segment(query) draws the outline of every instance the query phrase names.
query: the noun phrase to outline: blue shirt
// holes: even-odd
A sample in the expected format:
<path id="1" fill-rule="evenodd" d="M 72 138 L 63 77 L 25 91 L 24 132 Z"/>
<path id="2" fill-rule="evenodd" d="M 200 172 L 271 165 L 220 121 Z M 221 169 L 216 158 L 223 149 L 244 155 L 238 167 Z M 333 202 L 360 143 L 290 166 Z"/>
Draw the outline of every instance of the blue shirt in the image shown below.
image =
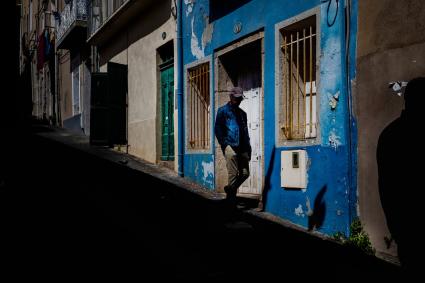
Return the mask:
<path id="1" fill-rule="evenodd" d="M 241 109 L 237 106 L 233 106 L 230 102 L 225 105 L 219 108 L 217 113 L 215 125 L 215 134 L 219 143 L 221 146 L 223 151 L 229 145 L 238 153 L 247 152 L 251 155 L 251 149 L 250 140 L 248 132 L 247 121 L 247 114 Z"/>

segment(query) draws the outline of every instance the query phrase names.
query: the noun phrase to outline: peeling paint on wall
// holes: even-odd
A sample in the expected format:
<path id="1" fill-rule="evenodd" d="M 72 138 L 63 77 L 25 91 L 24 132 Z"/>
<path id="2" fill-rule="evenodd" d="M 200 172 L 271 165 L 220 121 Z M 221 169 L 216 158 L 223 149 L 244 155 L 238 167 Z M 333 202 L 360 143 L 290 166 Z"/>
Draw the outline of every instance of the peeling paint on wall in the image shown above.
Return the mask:
<path id="1" fill-rule="evenodd" d="M 202 49 L 205 49 L 205 46 L 209 43 L 211 42 L 213 33 L 213 24 L 211 23 L 209 23 L 209 18 L 210 17 L 206 16 L 204 18 L 205 23 L 205 27 L 202 36 Z"/>
<path id="2" fill-rule="evenodd" d="M 187 7 L 186 13 L 186 17 L 190 15 L 189 14 L 193 11 L 194 1 L 195 0 L 184 0 L 184 2 Z"/>
<path id="3" fill-rule="evenodd" d="M 208 182 L 206 183 L 212 182 L 214 175 L 214 162 L 206 162 L 202 161 L 203 175 L 204 182 Z"/>
<path id="4" fill-rule="evenodd" d="M 296 209 L 295 207 L 295 214 L 298 216 L 304 217 L 305 215 L 303 211 L 302 206 L 300 203 Z"/>
<path id="5" fill-rule="evenodd" d="M 329 142 L 332 148 L 333 147 L 336 150 L 339 148 L 337 147 L 341 145 L 340 138 L 340 137 L 336 135 L 334 131 L 331 131 L 329 137 Z"/>
<path id="6" fill-rule="evenodd" d="M 200 154 L 198 155 L 189 155 L 191 156 L 186 155 L 184 164 L 185 168 L 185 177 L 192 180 L 209 189 L 214 189 L 214 168 L 215 170 L 214 161 L 214 157 L 209 154 Z"/>
<path id="7" fill-rule="evenodd" d="M 311 209 L 311 205 L 309 197 L 307 195 L 306 200 L 307 213 L 306 211 L 307 216 L 312 216 L 313 214 L 313 210 Z"/>
<path id="8" fill-rule="evenodd" d="M 191 20 L 191 49 L 192 55 L 198 59 L 198 60 L 204 57 L 205 57 L 205 48 L 207 44 L 211 42 L 213 31 L 213 24 L 209 22 L 209 17 L 205 15 L 204 20 L 204 27 L 201 38 L 201 44 L 200 46 L 199 40 L 195 33 L 194 28 L 194 16 Z"/>
<path id="9" fill-rule="evenodd" d="M 330 105 L 332 110 L 336 110 L 335 109 L 339 100 L 340 91 L 337 91 L 335 94 L 330 97 L 329 101 L 329 105 Z"/>
<path id="10" fill-rule="evenodd" d="M 198 59 L 200 59 L 204 57 L 205 56 L 203 51 L 199 46 L 199 41 L 194 31 L 194 18 L 192 18 L 191 23 L 191 49 L 192 55 Z"/>
<path id="11" fill-rule="evenodd" d="M 398 96 L 402 96 L 403 93 L 404 95 L 405 87 L 407 86 L 408 82 L 402 81 L 396 81 L 394 82 L 389 82 L 389 86 Z"/>
<path id="12" fill-rule="evenodd" d="M 195 176 L 198 176 L 199 165 L 196 161 L 195 166 L 195 171 L 194 169 L 195 173 Z"/>

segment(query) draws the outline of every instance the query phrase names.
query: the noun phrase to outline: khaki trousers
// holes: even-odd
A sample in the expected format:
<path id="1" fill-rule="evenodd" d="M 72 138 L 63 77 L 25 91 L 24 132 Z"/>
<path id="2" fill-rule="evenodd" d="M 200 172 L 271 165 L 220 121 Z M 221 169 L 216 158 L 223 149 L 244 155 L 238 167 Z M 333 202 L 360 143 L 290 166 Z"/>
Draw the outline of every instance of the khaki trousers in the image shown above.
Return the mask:
<path id="1" fill-rule="evenodd" d="M 245 152 L 237 154 L 230 145 L 225 148 L 225 153 L 226 165 L 228 173 L 228 186 L 231 192 L 236 196 L 236 192 L 239 187 L 249 176 L 249 153 Z"/>

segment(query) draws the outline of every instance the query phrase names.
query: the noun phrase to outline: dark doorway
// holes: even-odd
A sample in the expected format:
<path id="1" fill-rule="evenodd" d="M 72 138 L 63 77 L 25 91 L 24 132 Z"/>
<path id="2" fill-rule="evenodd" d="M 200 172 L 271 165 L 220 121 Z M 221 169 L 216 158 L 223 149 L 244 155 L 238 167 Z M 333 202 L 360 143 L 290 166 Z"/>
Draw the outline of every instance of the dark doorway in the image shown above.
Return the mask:
<path id="1" fill-rule="evenodd" d="M 106 145 L 110 146 L 127 144 L 127 91 L 128 87 L 127 72 L 127 65 L 125 65 L 109 62 L 107 67 L 108 73 L 93 73 L 91 85 L 91 126 L 90 143 L 97 145 Z"/>
<path id="2" fill-rule="evenodd" d="M 263 84 L 262 80 L 263 72 L 263 37 L 262 32 L 258 32 L 242 40 L 224 48 L 216 53 L 216 94 L 215 98 L 216 104 L 216 111 L 220 107 L 228 103 L 229 99 L 228 91 L 235 86 L 242 87 L 244 98 L 239 107 L 247 113 L 248 129 L 252 151 L 251 159 L 249 163 L 250 177 L 238 188 L 238 197 L 257 199 L 261 198 L 261 194 L 263 186 L 263 114 Z M 215 180 L 217 188 L 223 188 L 226 183 L 227 177 L 227 170 L 218 164 L 224 164 L 224 157 L 220 146 L 216 146 L 215 156 L 216 168 Z"/>

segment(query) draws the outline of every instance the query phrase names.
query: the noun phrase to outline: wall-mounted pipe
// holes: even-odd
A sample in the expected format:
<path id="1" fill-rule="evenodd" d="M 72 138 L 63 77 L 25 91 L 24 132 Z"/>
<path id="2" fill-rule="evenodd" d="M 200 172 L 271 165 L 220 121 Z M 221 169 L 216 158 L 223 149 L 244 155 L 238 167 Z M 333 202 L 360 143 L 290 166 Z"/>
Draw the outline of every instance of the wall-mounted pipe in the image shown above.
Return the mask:
<path id="1" fill-rule="evenodd" d="M 182 34 L 182 30 L 183 0 L 177 0 L 177 75 L 177 97 L 178 119 L 178 172 L 179 176 L 184 177 L 184 143 L 185 139 L 183 123 L 184 119 L 183 98 L 183 88 L 182 90 L 183 82 L 183 57 Z"/>
<path id="2" fill-rule="evenodd" d="M 354 208 L 357 204 L 357 188 L 355 179 L 356 177 L 356 159 L 357 159 L 355 146 L 356 133 L 353 133 L 353 118 L 354 114 L 353 111 L 352 91 L 351 78 L 352 80 L 351 68 L 352 64 L 351 60 L 352 52 L 351 48 L 352 40 L 356 40 L 352 36 L 352 0 L 346 0 L 345 15 L 345 25 L 346 29 L 345 34 L 345 65 L 346 81 L 345 81 L 347 92 L 347 105 L 348 117 L 347 121 L 348 137 L 348 155 L 349 171 L 348 169 L 349 177 L 349 188 L 351 190 L 349 197 L 349 222 L 352 223 L 357 216 L 358 218 L 357 206 L 355 210 Z"/>

